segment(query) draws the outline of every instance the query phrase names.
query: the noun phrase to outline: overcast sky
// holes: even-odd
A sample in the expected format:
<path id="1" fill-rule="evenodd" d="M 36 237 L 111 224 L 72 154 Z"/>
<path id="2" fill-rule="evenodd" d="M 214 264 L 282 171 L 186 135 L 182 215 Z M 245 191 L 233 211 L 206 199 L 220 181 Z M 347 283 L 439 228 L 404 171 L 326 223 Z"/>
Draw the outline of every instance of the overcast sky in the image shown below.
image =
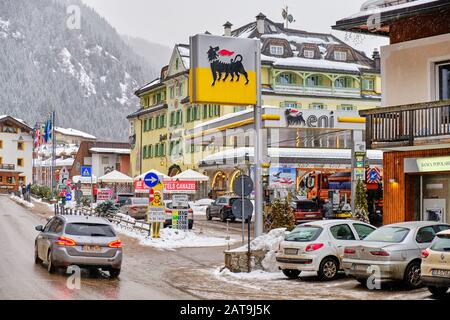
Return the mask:
<path id="1" fill-rule="evenodd" d="M 254 20 L 256 15 L 260 12 L 264 13 L 268 18 L 276 22 L 282 22 L 281 10 L 287 4 L 296 21 L 289 27 L 314 32 L 332 33 L 356 48 L 371 54 L 374 48 L 388 44 L 387 38 L 365 36 L 363 39 L 345 39 L 346 33 L 331 30 L 331 26 L 338 20 L 359 11 L 361 4 L 366 0 L 230 0 L 226 1 L 204 0 L 81 0 L 92 7 L 115 27 L 119 33 L 144 38 L 150 41 L 166 45 L 171 47 L 176 43 L 188 43 L 189 36 L 198 33 L 208 31 L 214 34 L 223 34 L 223 25 L 227 20 L 234 24 L 233 29 Z"/>

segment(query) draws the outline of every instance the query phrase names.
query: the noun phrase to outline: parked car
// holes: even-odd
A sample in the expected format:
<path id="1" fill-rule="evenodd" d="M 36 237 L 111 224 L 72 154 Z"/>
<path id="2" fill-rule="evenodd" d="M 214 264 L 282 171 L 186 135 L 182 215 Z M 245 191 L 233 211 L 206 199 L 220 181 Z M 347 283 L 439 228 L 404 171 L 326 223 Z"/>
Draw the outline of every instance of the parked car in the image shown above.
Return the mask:
<path id="1" fill-rule="evenodd" d="M 166 200 L 168 201 L 164 201 L 165 207 L 165 214 L 166 216 L 164 224 L 164 228 L 166 228 L 173 225 L 172 224 L 173 206 L 173 202 L 170 200 Z M 188 227 L 190 231 L 193 227 L 194 221 L 194 216 L 193 211 L 189 205 L 185 208 L 180 209 L 183 210 L 187 210 L 188 212 Z"/>
<path id="2" fill-rule="evenodd" d="M 421 252 L 429 246 L 438 232 L 449 229 L 450 225 L 436 222 L 422 222 L 408 222 L 389 225 L 381 227 L 359 243 L 353 246 L 349 245 L 345 250 L 345 254 L 343 262 L 344 269 L 346 274 L 354 278 L 363 284 L 366 284 L 368 279 L 372 274 L 370 267 L 377 267 L 380 272 L 380 279 L 382 282 L 396 280 L 402 281 L 410 287 L 415 288 L 421 286 Z"/>
<path id="3" fill-rule="evenodd" d="M 345 247 L 363 239 L 376 230 L 376 228 L 368 224 L 362 222 L 350 220 L 345 221 L 341 220 L 322 220 L 300 225 L 286 236 L 285 240 L 281 242 L 276 257 L 277 262 L 280 268 L 288 278 L 297 278 L 302 271 L 310 271 L 317 272 L 320 279 L 326 281 L 335 279 L 342 268 L 342 260 Z"/>
<path id="4" fill-rule="evenodd" d="M 316 202 L 311 200 L 298 200 L 296 201 L 292 201 L 292 206 L 294 210 L 296 223 L 303 220 L 319 220 L 323 219 L 323 214 L 321 210 Z"/>
<path id="5" fill-rule="evenodd" d="M 222 196 L 222 197 L 217 198 L 217 200 L 210 205 L 208 207 L 206 211 L 206 216 L 207 220 L 211 220 L 215 217 L 219 218 L 222 222 L 226 222 L 228 219 L 232 222 L 241 218 L 233 216 L 232 208 L 233 202 L 241 198 L 237 197 Z M 250 218 L 245 221 L 247 223 L 249 219 L 251 220 L 251 215 Z"/>
<path id="6" fill-rule="evenodd" d="M 124 205 L 120 208 L 120 212 L 124 214 L 128 215 L 136 219 L 145 219 L 147 215 L 147 212 L 149 203 L 149 199 L 147 198 L 130 198 L 126 200 Z"/>
<path id="7" fill-rule="evenodd" d="M 84 216 L 55 216 L 49 220 L 45 226 L 39 225 L 35 229 L 40 232 L 35 241 L 35 263 L 39 264 L 43 262 L 47 263 L 47 269 L 49 273 L 55 272 L 58 267 L 67 267 L 71 265 L 76 265 L 80 267 L 93 268 L 100 268 L 109 272 L 111 277 L 115 278 L 119 276 L 121 270 L 122 256 L 122 244 L 113 229 L 109 221 L 103 218 Z"/>
<path id="8" fill-rule="evenodd" d="M 130 193 L 119 193 L 117 195 L 115 203 L 120 206 L 123 206 L 126 202 L 129 199 L 134 197 L 134 194 Z"/>
<path id="9" fill-rule="evenodd" d="M 430 247 L 422 252 L 421 276 L 423 284 L 427 286 L 430 292 L 435 296 L 444 296 L 450 287 L 450 230 L 439 232 Z"/>

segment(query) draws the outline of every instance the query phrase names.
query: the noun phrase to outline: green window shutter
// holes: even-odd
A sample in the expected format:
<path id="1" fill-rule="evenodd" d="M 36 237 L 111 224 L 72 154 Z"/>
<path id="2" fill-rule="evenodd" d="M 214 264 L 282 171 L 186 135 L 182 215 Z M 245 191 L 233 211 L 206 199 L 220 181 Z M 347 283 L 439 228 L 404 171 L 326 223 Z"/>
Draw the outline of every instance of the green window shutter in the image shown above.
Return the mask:
<path id="1" fill-rule="evenodd" d="M 152 145 L 149 145 L 148 148 L 148 157 L 151 158 L 152 158 L 153 154 Z"/>
<path id="2" fill-rule="evenodd" d="M 189 107 L 187 110 L 187 122 L 191 122 L 193 118 L 192 115 L 192 111 L 193 113 L 192 107 Z"/>
<path id="3" fill-rule="evenodd" d="M 161 144 L 162 150 L 161 154 L 163 155 L 161 156 L 165 156 L 166 154 L 166 143 L 162 143 L 164 144 Z"/>
<path id="4" fill-rule="evenodd" d="M 208 116 L 208 108 L 206 104 L 204 105 L 203 106 L 203 119 L 206 119 Z"/>
<path id="5" fill-rule="evenodd" d="M 142 155 L 143 159 L 146 159 L 147 157 L 147 146 L 145 146 L 143 147 L 143 151 Z"/>
<path id="6" fill-rule="evenodd" d="M 174 112 L 171 112 L 170 117 L 170 126 L 173 126 L 174 124 Z"/>

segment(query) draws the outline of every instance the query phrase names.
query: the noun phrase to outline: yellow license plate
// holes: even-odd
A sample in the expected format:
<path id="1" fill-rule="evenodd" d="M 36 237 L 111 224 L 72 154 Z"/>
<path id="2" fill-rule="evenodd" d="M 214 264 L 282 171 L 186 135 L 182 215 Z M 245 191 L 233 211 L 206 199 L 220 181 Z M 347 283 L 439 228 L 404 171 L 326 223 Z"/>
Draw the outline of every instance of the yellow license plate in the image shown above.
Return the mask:
<path id="1" fill-rule="evenodd" d="M 101 249 L 101 247 L 99 246 L 94 246 L 86 245 L 84 246 L 83 247 L 83 251 L 92 252 L 100 251 Z"/>

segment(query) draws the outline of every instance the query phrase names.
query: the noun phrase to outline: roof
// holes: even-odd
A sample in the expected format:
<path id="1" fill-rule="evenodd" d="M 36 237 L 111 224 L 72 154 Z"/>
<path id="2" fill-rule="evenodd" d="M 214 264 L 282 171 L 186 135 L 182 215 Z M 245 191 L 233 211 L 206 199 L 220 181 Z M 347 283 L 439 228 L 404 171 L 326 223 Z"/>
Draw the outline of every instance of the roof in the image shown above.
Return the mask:
<path id="1" fill-rule="evenodd" d="M 68 223 L 82 223 L 84 222 L 89 223 L 106 224 L 110 225 L 111 223 L 105 218 L 96 217 L 90 216 L 85 216 L 67 215 L 59 215 L 57 216 L 63 219 Z"/>
<path id="2" fill-rule="evenodd" d="M 209 181 L 209 177 L 202 174 L 196 171 L 189 169 L 185 171 L 171 178 L 171 179 L 176 180 L 183 180 L 202 181 Z"/>
<path id="3" fill-rule="evenodd" d="M 438 233 L 437 235 L 446 235 L 450 236 L 450 229 L 446 230 L 445 230 Z"/>
<path id="4" fill-rule="evenodd" d="M 96 153 L 111 154 L 130 154 L 131 152 L 131 150 L 130 149 L 112 148 L 105 148 L 93 147 L 95 148 L 91 148 L 88 150 L 92 153 Z"/>
<path id="5" fill-rule="evenodd" d="M 423 221 L 409 221 L 411 222 L 406 222 L 391 224 L 383 227 L 400 227 L 412 229 L 423 227 L 437 225 L 441 225 L 446 223 L 441 222 Z"/>
<path id="6" fill-rule="evenodd" d="M 139 96 L 144 93 L 156 88 L 161 87 L 164 85 L 161 81 L 160 77 L 148 83 L 137 90 L 135 91 L 135 95 Z"/>
<path id="7" fill-rule="evenodd" d="M 168 108 L 168 104 L 164 103 L 161 103 L 150 107 L 144 108 L 142 108 L 131 114 L 127 116 L 127 119 L 131 119 L 135 118 L 161 110 L 166 109 Z"/>
<path id="8" fill-rule="evenodd" d="M 55 132 L 62 134 L 62 135 L 71 136 L 83 138 L 91 140 L 95 140 L 98 139 L 94 136 L 89 134 L 82 131 L 71 128 L 69 128 L 55 127 Z"/>
<path id="9" fill-rule="evenodd" d="M 115 170 L 99 178 L 98 179 L 99 182 L 108 183 L 133 183 L 134 180 L 130 177 L 116 170 Z"/>
<path id="10" fill-rule="evenodd" d="M 414 16 L 420 13 L 434 12 L 443 9 L 450 9 L 450 2 L 447 0 L 371 0 L 365 2 L 361 7 L 360 11 L 346 18 L 339 20 L 332 28 L 336 30 L 360 32 L 385 36 L 389 36 L 390 30 L 389 25 L 399 19 Z M 376 17 L 379 21 L 377 28 L 370 28 L 368 25 L 371 17 Z"/>
<path id="11" fill-rule="evenodd" d="M 7 115 L 0 115 L 0 122 L 2 122 L 8 120 L 9 120 L 16 123 L 18 126 L 26 129 L 30 131 L 32 130 L 32 126 L 31 128 L 24 120 L 14 117 Z"/>

